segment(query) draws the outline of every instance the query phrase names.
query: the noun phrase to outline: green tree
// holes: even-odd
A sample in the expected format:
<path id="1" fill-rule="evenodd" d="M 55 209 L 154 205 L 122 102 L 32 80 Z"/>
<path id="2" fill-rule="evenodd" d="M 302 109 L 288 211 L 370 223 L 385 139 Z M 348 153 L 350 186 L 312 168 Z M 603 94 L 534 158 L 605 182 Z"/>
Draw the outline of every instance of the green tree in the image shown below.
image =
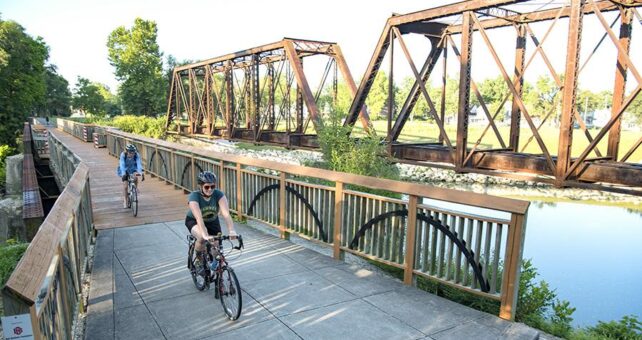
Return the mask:
<path id="1" fill-rule="evenodd" d="M 415 82 L 415 77 L 405 77 L 402 81 L 401 87 L 397 93 L 395 93 L 395 97 L 396 107 L 401 110 Z M 432 115 L 429 115 L 430 108 L 423 94 L 420 89 L 419 96 L 415 104 L 411 113 L 411 117 L 423 119 L 427 118 L 432 119 Z M 440 101 L 440 92 L 437 88 L 433 88 L 430 83 L 425 86 L 435 106 Z"/>
<path id="2" fill-rule="evenodd" d="M 367 105 L 372 119 L 379 119 L 382 112 L 387 102 L 388 98 L 388 78 L 386 74 L 382 71 L 378 71 L 375 77 L 375 79 L 369 92 L 366 99 L 366 105 Z"/>
<path id="3" fill-rule="evenodd" d="M 89 113 L 100 116 L 105 114 L 106 101 L 101 91 L 101 86 L 91 82 L 87 79 L 79 76 L 77 80 L 76 86 L 72 100 L 72 104 L 74 108 L 79 110 L 85 114 Z"/>
<path id="4" fill-rule="evenodd" d="M 506 95 L 509 93 L 508 87 L 505 80 L 500 76 L 496 76 L 498 77 L 486 79 L 479 85 L 479 91 L 484 102 L 491 116 L 495 114 Z M 478 98 L 474 93 L 471 93 L 471 101 L 472 105 L 480 105 Z M 497 121 L 507 118 L 500 112 L 496 118 Z M 503 104 L 502 111 L 506 111 L 507 104 Z M 485 115 L 481 110 L 478 114 Z"/>
<path id="5" fill-rule="evenodd" d="M 108 38 L 107 46 L 109 51 L 109 58 L 111 65 L 115 67 L 115 74 L 118 80 L 123 81 L 120 85 L 119 92 L 125 112 L 133 114 L 154 115 L 165 110 L 165 99 L 168 83 L 163 80 L 162 57 L 157 41 L 157 26 L 155 22 L 136 18 L 131 29 L 121 26 L 112 31 Z"/>
<path id="6" fill-rule="evenodd" d="M 45 97 L 46 87 L 44 74 L 45 70 L 45 62 L 48 58 L 48 48 L 40 37 L 34 39 L 25 33 L 24 27 L 13 21 L 5 21 L 0 18 L 0 122 L 0 144 L 15 146 L 16 133 L 19 133 L 26 118 L 42 105 Z"/>
<path id="7" fill-rule="evenodd" d="M 353 99 L 353 97 L 348 88 L 348 85 L 343 81 L 339 81 L 337 85 L 337 97 L 335 102 L 334 97 L 332 86 L 326 86 L 323 91 L 323 92 L 318 101 L 318 105 L 319 109 L 326 113 L 333 111 L 346 113 L 346 115 L 349 110 Z"/>
<path id="8" fill-rule="evenodd" d="M 55 65 L 50 65 L 46 67 L 44 75 L 46 86 L 46 93 L 44 102 L 39 110 L 40 114 L 46 116 L 69 116 L 71 112 L 70 110 L 71 104 L 71 94 L 68 81 L 57 73 Z"/>
<path id="9" fill-rule="evenodd" d="M 94 85 L 98 87 L 98 91 L 104 100 L 103 110 L 101 111 L 110 116 L 120 115 L 122 113 L 120 100 L 118 96 L 114 95 L 106 85 L 98 83 Z"/>
<path id="10" fill-rule="evenodd" d="M 533 117 L 545 117 L 556 106 L 559 113 L 559 99 L 561 95 L 559 89 L 552 78 L 548 76 L 539 76 L 536 81 L 534 87 L 530 86 L 525 86 L 523 95 L 529 114 Z M 558 117 L 558 114 L 554 113 L 553 112 L 552 117 Z"/>

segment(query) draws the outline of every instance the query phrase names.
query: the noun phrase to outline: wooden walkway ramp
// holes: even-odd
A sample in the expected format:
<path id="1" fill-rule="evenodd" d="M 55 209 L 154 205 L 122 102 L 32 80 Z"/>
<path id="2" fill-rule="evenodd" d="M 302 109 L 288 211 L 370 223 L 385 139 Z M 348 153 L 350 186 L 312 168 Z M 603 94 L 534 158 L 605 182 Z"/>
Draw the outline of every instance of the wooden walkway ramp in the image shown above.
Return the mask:
<path id="1" fill-rule="evenodd" d="M 174 186 L 149 175 L 146 175 L 146 180 L 139 185 L 140 192 L 139 197 L 139 210 L 137 218 L 133 216 L 130 209 L 124 209 L 122 203 L 122 183 L 120 178 L 116 175 L 117 159 L 111 156 L 105 148 L 99 149 L 94 148 L 93 143 L 83 142 L 71 135 L 59 130 L 52 128 L 48 131 L 53 134 L 65 144 L 90 167 L 90 183 L 95 229 L 100 230 L 120 227 L 124 227 L 184 219 L 187 208 L 187 197 L 183 190 L 174 189 Z"/>

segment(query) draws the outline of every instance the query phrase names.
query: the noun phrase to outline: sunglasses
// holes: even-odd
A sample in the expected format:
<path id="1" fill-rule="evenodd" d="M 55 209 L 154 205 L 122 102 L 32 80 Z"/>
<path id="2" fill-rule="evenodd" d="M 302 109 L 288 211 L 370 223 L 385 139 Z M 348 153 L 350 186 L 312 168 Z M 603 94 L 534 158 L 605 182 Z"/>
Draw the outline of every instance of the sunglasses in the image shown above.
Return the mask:
<path id="1" fill-rule="evenodd" d="M 203 190 L 214 190 L 216 186 L 217 185 L 203 185 Z"/>

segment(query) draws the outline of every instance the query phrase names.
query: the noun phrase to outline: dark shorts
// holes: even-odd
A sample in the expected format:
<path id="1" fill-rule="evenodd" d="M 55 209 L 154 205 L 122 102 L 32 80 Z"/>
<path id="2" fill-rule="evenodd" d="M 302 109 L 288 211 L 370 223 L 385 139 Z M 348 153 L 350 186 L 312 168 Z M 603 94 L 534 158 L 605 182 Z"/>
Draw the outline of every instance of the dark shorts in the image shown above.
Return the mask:
<path id="1" fill-rule="evenodd" d="M 221 230 L 220 223 L 214 222 L 205 222 L 205 225 L 209 235 L 214 236 L 221 232 Z M 197 223 L 196 219 L 190 218 L 191 217 L 186 217 L 185 222 L 185 224 L 190 233 L 192 229 Z"/>

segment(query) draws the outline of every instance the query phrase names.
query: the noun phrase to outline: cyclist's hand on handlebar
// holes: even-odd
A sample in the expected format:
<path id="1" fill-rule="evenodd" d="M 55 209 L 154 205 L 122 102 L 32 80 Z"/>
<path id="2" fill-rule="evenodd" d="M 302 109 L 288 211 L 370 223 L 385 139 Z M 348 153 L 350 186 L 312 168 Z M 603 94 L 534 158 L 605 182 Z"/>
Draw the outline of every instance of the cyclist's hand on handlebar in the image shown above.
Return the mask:
<path id="1" fill-rule="evenodd" d="M 229 238 L 233 240 L 238 238 L 238 235 L 235 230 L 230 230 L 229 233 Z"/>

